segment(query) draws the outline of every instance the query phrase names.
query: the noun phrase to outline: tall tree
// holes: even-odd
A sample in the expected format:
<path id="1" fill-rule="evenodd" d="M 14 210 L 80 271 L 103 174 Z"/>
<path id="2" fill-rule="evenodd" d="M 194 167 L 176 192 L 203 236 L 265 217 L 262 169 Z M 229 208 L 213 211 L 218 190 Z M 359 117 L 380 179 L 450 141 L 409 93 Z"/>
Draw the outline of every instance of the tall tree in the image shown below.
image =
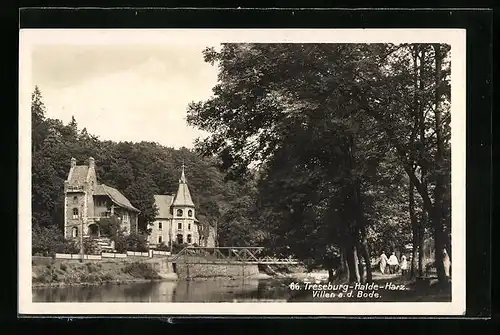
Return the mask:
<path id="1" fill-rule="evenodd" d="M 256 162 L 267 168 L 283 154 L 286 158 L 284 163 L 273 168 L 284 170 L 303 182 L 293 193 L 294 185 L 285 185 L 280 195 L 289 203 L 273 207 L 282 214 L 273 216 L 289 222 L 296 221 L 307 228 L 307 220 L 319 219 L 322 227 L 334 227 L 327 236 L 331 243 L 340 243 L 348 261 L 351 280 L 360 280 L 356 261 L 359 255 L 368 258 L 366 243 L 367 214 L 371 211 L 369 197 L 376 175 L 372 170 L 388 159 L 386 153 L 395 154 L 422 199 L 426 212 L 430 214 L 435 225 L 442 225 L 435 215 L 435 204 L 429 191 L 415 175 L 415 162 L 409 158 L 415 149 L 409 134 L 414 132 L 415 110 L 414 98 L 415 93 L 410 50 L 408 45 L 306 44 L 224 44 L 220 52 L 206 49 L 205 60 L 219 66 L 219 80 L 213 91 L 213 97 L 203 102 L 192 103 L 188 110 L 188 122 L 213 134 L 197 145 L 201 153 L 218 155 L 230 173 L 243 179 L 248 171 L 247 167 Z M 325 208 L 322 198 L 313 192 L 303 192 L 306 185 L 329 190 L 326 207 L 332 207 L 338 224 L 326 224 L 326 215 L 312 211 L 310 207 Z M 418 164 L 436 166 L 435 161 L 427 159 L 435 150 L 433 144 L 425 143 L 426 158 Z M 290 229 L 302 237 L 312 235 L 317 231 L 314 226 L 309 229 Z M 432 106 L 426 105 L 426 133 L 433 129 L 428 122 L 433 116 Z M 424 60 L 427 76 L 433 57 Z M 289 134 L 301 139 L 300 146 L 295 145 Z M 437 88 L 435 83 L 424 89 L 427 94 Z M 309 245 L 310 256 L 314 254 L 314 247 Z M 321 179 L 320 183 L 314 184 L 314 178 Z M 335 175 L 342 176 L 340 181 L 335 179 Z"/>

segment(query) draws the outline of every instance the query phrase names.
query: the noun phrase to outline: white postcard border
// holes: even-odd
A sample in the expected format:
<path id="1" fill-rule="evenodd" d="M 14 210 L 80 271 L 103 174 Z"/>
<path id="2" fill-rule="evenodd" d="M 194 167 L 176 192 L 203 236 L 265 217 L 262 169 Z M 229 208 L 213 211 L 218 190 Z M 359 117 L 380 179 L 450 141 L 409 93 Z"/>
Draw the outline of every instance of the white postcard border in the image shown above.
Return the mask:
<path id="1" fill-rule="evenodd" d="M 19 124 L 19 201 L 18 214 L 19 314 L 82 315 L 86 314 L 163 315 L 317 315 L 371 315 L 375 316 L 394 315 L 461 315 L 465 313 L 465 271 L 466 267 L 465 232 L 466 103 L 466 34 L 464 29 L 22 29 L 20 33 Z M 156 44 L 161 43 L 187 45 L 192 44 L 216 45 L 223 42 L 301 43 L 447 43 L 451 45 L 452 69 L 451 102 L 452 156 L 452 241 L 453 253 L 452 272 L 454 276 L 452 288 L 452 302 L 422 302 L 328 303 L 324 302 L 310 303 L 36 303 L 32 302 L 31 251 L 31 119 L 30 107 L 32 90 L 31 73 L 31 47 L 37 44 L 66 44 L 107 45 L 111 43 L 126 44 Z"/>

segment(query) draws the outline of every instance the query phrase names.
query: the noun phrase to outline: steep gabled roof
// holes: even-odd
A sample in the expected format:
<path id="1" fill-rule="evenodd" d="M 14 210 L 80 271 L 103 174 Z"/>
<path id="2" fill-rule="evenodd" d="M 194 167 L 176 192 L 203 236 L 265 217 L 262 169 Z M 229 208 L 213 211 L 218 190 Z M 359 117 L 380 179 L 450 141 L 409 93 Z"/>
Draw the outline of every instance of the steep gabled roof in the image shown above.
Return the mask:
<path id="1" fill-rule="evenodd" d="M 139 210 L 132 205 L 129 200 L 116 189 L 112 187 L 108 186 L 104 184 L 99 184 L 96 188 L 94 194 L 95 195 L 105 195 L 109 196 L 114 203 L 120 206 L 136 212 L 140 212 L 140 210 Z"/>
<path id="2" fill-rule="evenodd" d="M 71 186 L 80 186 L 84 184 L 88 175 L 89 167 L 85 165 L 79 165 L 77 166 L 73 166 L 70 171 L 68 178 L 68 184 Z"/>
<path id="3" fill-rule="evenodd" d="M 155 205 L 156 205 L 158 209 L 158 213 L 155 218 L 164 219 L 173 218 L 170 210 L 174 196 L 170 195 L 154 195 Z"/>

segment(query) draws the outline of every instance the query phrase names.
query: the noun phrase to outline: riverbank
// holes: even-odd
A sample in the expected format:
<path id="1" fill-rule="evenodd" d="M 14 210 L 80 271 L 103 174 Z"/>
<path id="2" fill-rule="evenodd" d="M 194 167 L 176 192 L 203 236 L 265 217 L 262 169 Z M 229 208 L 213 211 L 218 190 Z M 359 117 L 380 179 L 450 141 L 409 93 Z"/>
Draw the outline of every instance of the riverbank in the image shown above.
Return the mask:
<path id="1" fill-rule="evenodd" d="M 82 263 L 71 261 L 54 261 L 47 264 L 38 264 L 34 263 L 32 266 L 32 287 L 52 287 L 77 286 L 89 286 L 105 284 L 121 284 L 141 282 L 155 281 L 163 279 L 156 271 L 151 264 L 141 261 L 118 261 L 87 262 Z"/>

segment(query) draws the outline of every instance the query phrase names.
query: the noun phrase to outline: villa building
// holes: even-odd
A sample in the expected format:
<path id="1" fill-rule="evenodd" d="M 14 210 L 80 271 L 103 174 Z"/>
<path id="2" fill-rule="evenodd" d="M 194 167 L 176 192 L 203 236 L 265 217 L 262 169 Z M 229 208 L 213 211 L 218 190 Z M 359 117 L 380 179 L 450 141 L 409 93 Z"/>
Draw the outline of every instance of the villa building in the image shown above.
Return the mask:
<path id="1" fill-rule="evenodd" d="M 148 241 L 151 247 L 156 247 L 162 244 L 169 245 L 172 241 L 177 244 L 202 245 L 206 244 L 201 233 L 202 226 L 196 216 L 196 209 L 191 196 L 184 170 L 184 166 L 182 166 L 181 179 L 180 177 L 177 193 L 170 195 L 154 195 L 155 204 L 158 209 L 158 213 L 154 222 L 150 225 L 151 231 Z M 213 234 L 209 236 L 213 237 Z"/>
<path id="2" fill-rule="evenodd" d="M 141 212 L 131 204 L 129 200 L 116 189 L 112 187 L 102 184 L 98 184 L 95 166 L 95 161 L 91 156 L 88 161 L 88 165 L 76 165 L 76 159 L 72 157 L 70 170 L 67 179 L 64 184 L 64 191 L 65 195 L 64 202 L 64 223 L 65 221 L 64 234 L 64 238 L 75 238 L 83 234 L 84 237 L 100 237 L 99 224 L 99 220 L 104 217 L 117 216 L 126 234 L 138 231 L 138 214 Z"/>

